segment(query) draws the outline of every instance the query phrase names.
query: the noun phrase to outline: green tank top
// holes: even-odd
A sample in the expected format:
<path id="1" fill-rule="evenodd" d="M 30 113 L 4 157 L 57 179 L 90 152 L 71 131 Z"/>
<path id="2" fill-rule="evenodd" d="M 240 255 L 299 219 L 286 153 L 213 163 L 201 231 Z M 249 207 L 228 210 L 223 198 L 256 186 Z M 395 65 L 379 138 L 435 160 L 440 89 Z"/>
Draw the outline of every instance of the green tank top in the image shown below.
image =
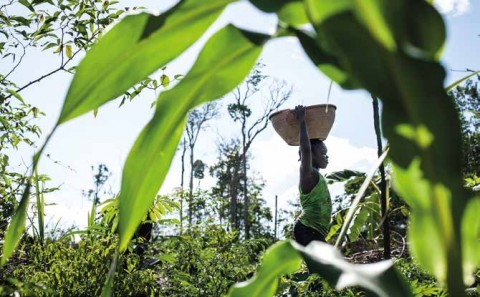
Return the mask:
<path id="1" fill-rule="evenodd" d="M 299 219 L 301 223 L 316 230 L 326 237 L 329 231 L 330 221 L 332 209 L 332 204 L 327 184 L 324 177 L 319 173 L 319 181 L 309 194 L 303 194 L 300 188 L 300 202 L 303 211 Z"/>

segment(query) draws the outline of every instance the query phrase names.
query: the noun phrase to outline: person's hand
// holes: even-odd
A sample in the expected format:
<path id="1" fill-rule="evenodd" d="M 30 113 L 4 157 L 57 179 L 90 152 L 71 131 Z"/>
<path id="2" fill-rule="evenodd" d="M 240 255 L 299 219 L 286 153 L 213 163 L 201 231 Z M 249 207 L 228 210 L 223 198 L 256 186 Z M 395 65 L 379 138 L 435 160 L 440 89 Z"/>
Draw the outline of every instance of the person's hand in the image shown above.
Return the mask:
<path id="1" fill-rule="evenodd" d="M 303 105 L 297 105 L 294 110 L 293 112 L 297 121 L 300 123 L 304 121 L 305 121 L 306 109 Z"/>

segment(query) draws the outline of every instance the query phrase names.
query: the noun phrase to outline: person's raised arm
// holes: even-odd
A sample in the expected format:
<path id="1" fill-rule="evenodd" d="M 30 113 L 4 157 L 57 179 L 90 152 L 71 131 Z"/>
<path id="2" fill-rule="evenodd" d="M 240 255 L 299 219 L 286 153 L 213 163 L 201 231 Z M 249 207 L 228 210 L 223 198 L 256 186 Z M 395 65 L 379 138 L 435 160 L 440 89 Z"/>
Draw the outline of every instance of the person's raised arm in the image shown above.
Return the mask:
<path id="1" fill-rule="evenodd" d="M 311 193 L 310 192 L 315 186 L 318 181 L 318 172 L 313 168 L 312 161 L 312 154 L 311 145 L 308 133 L 305 119 L 306 113 L 305 107 L 300 105 L 295 107 L 295 116 L 299 124 L 299 138 L 301 159 L 300 172 L 300 188 L 303 194 Z"/>

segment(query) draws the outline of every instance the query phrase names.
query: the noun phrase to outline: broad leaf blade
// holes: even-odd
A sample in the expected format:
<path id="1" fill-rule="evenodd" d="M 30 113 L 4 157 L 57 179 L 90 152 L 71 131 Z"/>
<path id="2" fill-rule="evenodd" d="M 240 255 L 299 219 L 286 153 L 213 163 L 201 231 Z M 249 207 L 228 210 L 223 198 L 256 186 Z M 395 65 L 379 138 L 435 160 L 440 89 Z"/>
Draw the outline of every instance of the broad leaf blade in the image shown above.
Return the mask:
<path id="1" fill-rule="evenodd" d="M 200 0 L 186 0 L 181 2 L 164 14 L 156 16 L 145 13 L 127 16 L 103 37 L 88 53 L 79 65 L 69 90 L 58 123 L 62 123 L 88 112 L 119 96 L 134 84 L 142 80 L 151 73 L 178 56 L 198 39 L 220 14 L 224 7 L 233 0 L 204 1 Z"/>
<path id="2" fill-rule="evenodd" d="M 174 88 L 161 94 L 158 99 L 156 112 L 153 118 L 147 125 L 137 139 L 128 156 L 123 173 L 120 197 L 120 220 L 119 224 L 120 238 L 120 249 L 124 250 L 139 224 L 153 202 L 169 168 L 182 133 L 188 111 L 199 104 L 222 97 L 240 83 L 246 76 L 254 65 L 261 51 L 267 36 L 243 32 L 232 26 L 227 26 L 216 34 L 207 42 L 191 70 L 179 84 Z"/>
<path id="3" fill-rule="evenodd" d="M 333 172 L 326 174 L 325 177 L 327 179 L 328 183 L 339 182 L 343 182 L 347 181 L 352 178 L 355 177 L 365 176 L 365 173 L 363 172 L 353 170 L 345 169 L 345 170 Z"/>
<path id="4" fill-rule="evenodd" d="M 277 13 L 279 20 L 289 25 L 297 27 L 303 25 L 308 24 L 309 21 L 305 11 L 303 0 L 296 0 L 288 3 L 281 7 Z"/>
<path id="5" fill-rule="evenodd" d="M 283 241 L 275 244 L 267 250 L 257 274 L 250 280 L 237 284 L 230 289 L 228 297 L 269 297 L 275 295 L 279 278 L 300 268 L 301 259 L 305 260 L 310 271 L 317 273 L 338 289 L 353 286 L 359 286 L 367 289 L 382 297 L 405 297 L 412 296 L 409 286 L 395 269 L 391 261 L 387 261 L 371 264 L 356 265 L 346 262 L 338 250 L 325 243 L 314 241 L 305 248 L 292 241 Z"/>
<path id="6" fill-rule="evenodd" d="M 462 228 L 462 236 L 464 257 L 463 262 L 463 266 L 466 283 L 471 284 L 476 280 L 473 275 L 480 265 L 480 240 L 479 242 L 480 234 L 480 196 L 476 196 L 470 200 L 463 215 Z"/>
<path id="7" fill-rule="evenodd" d="M 396 50 L 396 44 L 392 33 L 387 25 L 386 21 L 382 13 L 382 5 L 380 0 L 369 0 L 371 1 L 354 0 L 354 4 L 356 7 L 358 14 L 360 18 L 365 24 L 369 29 L 373 36 L 385 47 L 390 50 Z"/>
<path id="8" fill-rule="evenodd" d="M 256 275 L 250 280 L 237 284 L 230 289 L 228 297 L 263 297 L 274 296 L 277 289 L 278 279 L 283 275 L 290 273 L 292 273 L 300 268 L 302 259 L 299 253 L 293 247 L 291 243 L 287 241 L 283 241 L 275 244 L 267 250 L 262 260 L 262 263 Z"/>
<path id="9" fill-rule="evenodd" d="M 410 229 L 411 246 L 413 253 L 421 258 L 422 265 L 437 276 L 440 281 L 447 281 L 451 295 L 460 296 L 464 294 L 461 263 L 462 251 L 460 234 L 461 218 L 467 197 L 462 186 L 461 173 L 461 143 L 459 122 L 451 99 L 446 95 L 443 85 L 445 71 L 435 59 L 442 44 L 443 22 L 435 17 L 435 11 L 430 5 L 408 7 L 409 1 L 382 1 L 386 5 L 399 5 L 403 10 L 394 11 L 390 8 L 382 12 L 386 22 L 390 25 L 397 43 L 396 50 L 388 49 L 379 42 L 372 33 L 370 28 L 358 19 L 358 11 L 353 7 L 317 20 L 314 26 L 318 33 L 328 40 L 343 68 L 364 88 L 374 95 L 380 97 L 383 103 L 383 130 L 391 145 L 391 158 L 395 171 L 402 174 L 403 178 L 398 175 L 395 179 L 397 189 L 403 198 L 413 202 Z M 408 31 L 419 36 L 432 35 L 432 39 L 424 39 L 426 43 L 416 42 L 412 35 L 404 36 L 405 32 L 400 23 L 410 14 L 420 14 L 427 9 L 429 14 L 429 18 L 422 23 L 422 18 L 417 18 L 415 22 L 409 23 Z M 327 1 L 305 0 L 316 4 L 308 9 L 319 9 L 308 15 L 325 15 L 325 9 L 332 5 Z M 431 234 L 438 246 L 433 253 L 430 245 L 424 245 L 424 234 Z"/>
<path id="10" fill-rule="evenodd" d="M 310 34 L 304 31 L 296 29 L 290 29 L 297 37 L 301 44 L 303 49 L 315 66 L 327 76 L 344 88 L 349 89 L 358 88 L 359 84 L 352 79 L 344 69 L 340 65 L 340 63 L 336 57 L 328 52 L 321 46 L 321 42 L 317 42 Z"/>
<path id="11" fill-rule="evenodd" d="M 332 246 L 321 242 L 314 241 L 305 248 L 295 244 L 294 246 L 302 255 L 310 270 L 317 273 L 338 289 L 353 286 L 359 286 L 369 290 L 381 297 L 405 297 L 412 296 L 409 286 L 402 277 L 395 269 L 392 261 L 386 261 L 370 264 L 353 264 L 346 262 L 340 252 Z"/>
<path id="12" fill-rule="evenodd" d="M 29 200 L 30 190 L 30 183 L 27 184 L 18 207 L 17 208 L 14 215 L 9 224 L 5 236 L 5 238 L 1 260 L 1 265 L 4 265 L 6 262 L 12 255 L 25 229 L 26 214 Z"/>

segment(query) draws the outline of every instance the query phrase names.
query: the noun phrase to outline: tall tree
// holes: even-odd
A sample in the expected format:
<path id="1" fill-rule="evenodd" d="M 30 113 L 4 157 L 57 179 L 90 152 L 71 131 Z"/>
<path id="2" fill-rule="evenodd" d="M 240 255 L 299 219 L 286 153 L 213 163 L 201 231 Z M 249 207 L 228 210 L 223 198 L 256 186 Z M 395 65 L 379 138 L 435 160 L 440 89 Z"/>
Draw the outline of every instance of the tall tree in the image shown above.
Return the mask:
<path id="1" fill-rule="evenodd" d="M 262 191 L 264 187 L 264 181 L 259 174 L 251 174 L 246 183 L 246 176 L 244 176 L 240 139 L 233 139 L 227 142 L 223 142 L 219 144 L 219 155 L 216 163 L 210 166 L 210 174 L 216 178 L 216 184 L 211 190 L 211 195 L 214 199 L 216 205 L 215 210 L 218 214 L 218 219 L 221 225 L 225 225 L 224 221 L 228 220 L 227 225 L 231 230 L 236 230 L 241 231 L 240 226 L 245 224 L 244 208 L 245 194 L 244 187 L 247 186 L 246 193 L 250 197 L 249 212 L 250 213 L 248 225 L 251 225 L 251 233 L 258 237 L 272 237 L 272 233 L 268 223 L 272 221 L 272 216 L 270 208 L 266 206 L 266 203 L 262 196 Z M 247 153 L 247 165 L 251 156 Z"/>
<path id="2" fill-rule="evenodd" d="M 380 179 L 380 197 L 382 217 L 382 222 L 383 240 L 384 250 L 383 255 L 384 259 L 391 259 L 390 246 L 390 229 L 388 215 L 387 191 L 387 187 L 385 170 L 385 166 L 383 162 L 379 167 Z M 380 114 L 379 103 L 378 98 L 372 96 L 373 102 L 372 100 L 374 119 L 374 129 L 376 134 L 377 144 L 377 156 L 380 158 L 383 153 L 382 136 L 380 125 Z"/>
<path id="3" fill-rule="evenodd" d="M 244 184 L 242 181 L 245 177 L 243 174 L 241 167 L 241 152 L 240 141 L 237 139 L 233 139 L 228 142 L 221 142 L 218 146 L 218 154 L 217 162 L 210 167 L 210 174 L 217 179 L 217 183 L 212 189 L 212 195 L 217 202 L 217 206 L 220 223 L 223 225 L 224 220 L 228 220 L 228 224 L 231 230 L 239 230 L 238 198 Z"/>
<path id="4" fill-rule="evenodd" d="M 286 102 L 291 95 L 292 91 L 292 86 L 287 85 L 285 81 L 272 80 L 262 73 L 262 69 L 265 65 L 258 63 L 243 85 L 236 88 L 233 94 L 234 101 L 228 105 L 228 112 L 230 116 L 234 121 L 239 123 L 240 129 L 242 150 L 241 154 L 243 174 L 245 176 L 243 188 L 244 203 L 243 208 L 245 238 L 250 238 L 250 212 L 249 210 L 250 198 L 247 194 L 247 154 L 253 142 L 258 135 L 267 128 L 270 115 Z M 252 121 L 249 120 L 252 115 L 251 104 L 252 97 L 260 97 L 264 107 L 261 113 Z M 268 90 L 268 95 L 261 92 L 264 88 Z"/>
<path id="5" fill-rule="evenodd" d="M 189 185 L 188 208 L 188 221 L 190 227 L 192 223 L 193 182 L 195 173 L 194 158 L 194 151 L 200 132 L 206 128 L 209 121 L 218 116 L 219 112 L 219 108 L 217 102 L 209 102 L 196 109 L 193 110 L 189 113 L 186 128 L 186 137 L 187 143 L 189 150 L 190 174 Z"/>
<path id="6" fill-rule="evenodd" d="M 480 84 L 479 86 L 480 76 L 475 79 L 468 80 L 464 85 L 459 85 L 449 93 L 454 100 L 460 118 L 462 134 L 463 154 L 463 172 L 465 176 L 480 176 Z"/>

